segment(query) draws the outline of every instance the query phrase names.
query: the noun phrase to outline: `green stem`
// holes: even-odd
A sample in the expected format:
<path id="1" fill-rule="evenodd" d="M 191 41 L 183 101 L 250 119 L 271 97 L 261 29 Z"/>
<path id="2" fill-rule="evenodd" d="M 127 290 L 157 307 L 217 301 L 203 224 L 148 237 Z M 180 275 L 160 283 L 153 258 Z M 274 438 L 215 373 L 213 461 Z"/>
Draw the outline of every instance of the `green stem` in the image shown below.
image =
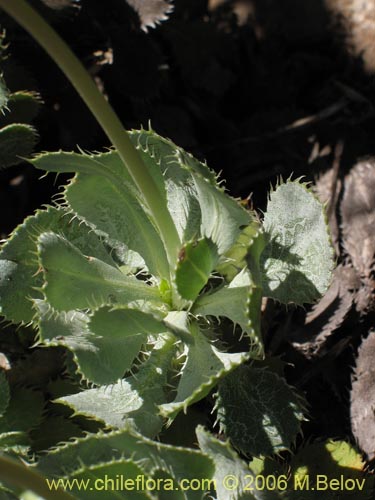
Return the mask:
<path id="1" fill-rule="evenodd" d="M 70 81 L 87 105 L 99 123 L 118 152 L 123 162 L 143 196 L 150 212 L 158 228 L 166 249 L 171 269 L 174 265 L 179 246 L 179 237 L 171 217 L 166 207 L 161 203 L 157 186 L 142 159 L 135 148 L 119 119 L 81 63 L 62 39 L 25 0 L 0 0 L 0 6 L 11 16 L 27 31 L 31 34 L 52 58 Z"/>
<path id="2" fill-rule="evenodd" d="M 15 487 L 25 490 L 31 490 L 38 495 L 47 500 L 72 500 L 73 497 L 62 489 L 56 489 L 49 488 L 46 479 L 34 470 L 26 467 L 20 463 L 8 458 L 4 456 L 0 456 L 0 481 Z"/>

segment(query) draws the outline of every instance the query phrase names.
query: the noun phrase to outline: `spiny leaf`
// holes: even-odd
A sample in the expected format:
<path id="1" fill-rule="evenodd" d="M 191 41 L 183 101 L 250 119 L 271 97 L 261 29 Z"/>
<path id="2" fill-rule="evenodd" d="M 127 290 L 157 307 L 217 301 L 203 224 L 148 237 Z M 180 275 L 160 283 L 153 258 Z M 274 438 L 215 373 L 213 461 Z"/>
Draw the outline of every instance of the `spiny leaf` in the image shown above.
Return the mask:
<path id="1" fill-rule="evenodd" d="M 214 347 L 205 337 L 195 322 L 190 325 L 193 343 L 186 345 L 184 352 L 186 359 L 182 368 L 177 390 L 177 394 L 173 402 L 166 404 L 160 405 L 160 411 L 163 416 L 173 418 L 182 410 L 186 411 L 187 407 L 205 397 L 217 383 L 223 377 L 243 362 L 249 358 L 250 353 L 240 353 L 230 354 L 221 352 Z"/>
<path id="2" fill-rule="evenodd" d="M 166 445 L 156 441 L 152 441 L 131 430 L 123 430 L 105 434 L 103 433 L 91 435 L 56 449 L 40 459 L 38 469 L 51 477 L 70 476 L 84 467 L 94 466 L 102 463 L 120 461 L 131 458 L 136 464 L 139 460 L 144 473 L 152 476 L 162 471 L 166 473 L 177 481 L 195 479 L 210 479 L 214 471 L 213 463 L 210 459 L 197 450 Z M 182 492 L 184 500 L 201 500 L 203 491 L 188 491 Z"/>
<path id="3" fill-rule="evenodd" d="M 80 155 L 73 153 L 46 153 L 38 156 L 31 161 L 36 168 L 54 172 L 78 172 L 71 183 L 66 189 L 65 197 L 70 207 L 96 231 L 107 238 L 110 243 L 117 242 L 124 244 L 142 256 L 151 275 L 169 278 L 168 265 L 167 259 L 163 244 L 153 224 L 137 196 L 141 196 L 135 186 L 116 151 L 95 155 Z"/>
<path id="4" fill-rule="evenodd" d="M 261 289 L 254 284 L 250 271 L 246 267 L 240 271 L 229 284 L 215 290 L 211 293 L 207 293 L 198 298 L 192 310 L 192 314 L 205 316 L 209 315 L 219 317 L 227 317 L 236 324 L 240 325 L 243 332 L 246 332 L 254 343 L 254 350 L 263 350 L 260 328 L 260 310 L 262 295 Z"/>
<path id="5" fill-rule="evenodd" d="M 70 480 L 77 480 L 78 484 L 88 484 L 89 488 L 77 488 L 71 492 L 81 500 L 90 500 L 103 499 L 103 491 L 107 500 L 116 500 L 120 498 L 127 500 L 154 500 L 155 498 L 151 491 L 138 489 L 137 484 L 137 478 L 149 479 L 140 465 L 141 461 L 137 464 L 132 459 L 124 459 L 102 464 L 97 464 L 87 467 L 83 467 L 70 475 Z M 97 485 L 96 489 L 93 485 Z"/>
<path id="6" fill-rule="evenodd" d="M 7 408 L 9 403 L 10 395 L 9 385 L 5 375 L 4 371 L 0 371 L 0 417 L 3 415 Z"/>
<path id="7" fill-rule="evenodd" d="M 304 408 L 301 400 L 287 383 L 276 374 L 265 369 L 242 365 L 226 377 L 219 385 L 216 406 L 218 419 L 222 430 L 236 448 L 249 455 L 270 455 L 290 448 L 301 428 L 301 422 L 304 418 Z"/>
<path id="8" fill-rule="evenodd" d="M 128 277 L 115 267 L 91 256 L 86 256 L 75 246 L 64 238 L 53 233 L 42 233 L 38 239 L 38 250 L 40 262 L 45 278 L 45 283 L 43 291 L 48 301 L 54 309 L 67 311 L 82 308 L 92 307 L 103 304 L 126 304 L 132 301 L 140 299 L 146 299 L 158 301 L 158 290 L 154 287 L 149 286 L 134 277 Z"/>
<path id="9" fill-rule="evenodd" d="M 163 323 L 151 315 L 135 309 L 120 309 L 110 310 L 106 308 L 97 310 L 91 317 L 80 311 L 71 311 L 60 313 L 53 311 L 44 301 L 37 301 L 36 305 L 38 309 L 40 338 L 45 343 L 52 345 L 64 345 L 72 351 L 79 370 L 85 378 L 98 384 L 110 384 L 122 377 L 126 371 L 131 369 L 132 363 L 137 356 L 142 345 L 146 341 L 149 334 L 155 335 L 165 332 L 166 328 Z"/>
<path id="10" fill-rule="evenodd" d="M 329 285 L 333 268 L 333 250 L 330 243 L 327 226 L 321 204 L 305 186 L 296 182 L 288 182 L 279 186 L 271 194 L 264 220 L 264 228 L 268 239 L 268 243 L 261 257 L 262 265 L 264 295 L 271 297 L 284 303 L 294 302 L 300 304 L 312 302 L 325 292 Z"/>
<path id="11" fill-rule="evenodd" d="M 206 284 L 214 267 L 217 257 L 217 253 L 214 245 L 208 239 L 204 238 L 199 240 L 186 243 L 179 253 L 177 266 L 175 273 L 175 277 L 177 289 L 182 298 L 189 300 L 195 300 L 201 290 Z"/>
<path id="12" fill-rule="evenodd" d="M 126 245 L 143 257 L 146 265 L 151 274 L 169 280 L 168 264 L 163 245 L 140 192 L 131 179 L 116 151 L 95 155 L 80 155 L 72 153 L 46 153 L 35 158 L 32 162 L 36 167 L 44 170 L 58 172 L 79 172 L 64 194 L 68 205 L 100 234 L 106 235 L 111 244 L 116 241 Z M 239 227 L 247 225 L 253 217 L 235 200 L 226 195 L 216 182 L 215 176 L 206 166 L 172 143 L 151 131 L 131 132 L 131 137 L 155 182 L 160 195 L 160 203 L 164 204 L 170 212 L 182 243 L 204 237 L 211 240 L 217 247 L 220 256 L 232 247 L 241 231 Z"/>
<path id="13" fill-rule="evenodd" d="M 64 235 L 78 248 L 87 255 L 91 255 L 109 264 L 114 263 L 101 242 L 95 234 L 89 231 L 88 227 L 76 219 L 72 220 L 70 216 L 64 211 L 49 207 L 45 210 L 37 211 L 35 215 L 26 218 L 24 222 L 16 228 L 1 250 L 0 255 L 0 313 L 10 320 L 17 322 L 30 322 L 35 314 L 31 298 L 42 298 L 42 294 L 35 289 L 43 286 L 43 275 L 40 271 L 39 263 L 36 255 L 37 247 L 37 240 L 40 234 L 46 231 L 52 230 Z"/>
<path id="14" fill-rule="evenodd" d="M 222 442 L 215 438 L 201 426 L 197 426 L 196 432 L 200 449 L 212 459 L 215 465 L 214 482 L 216 486 L 216 496 L 217 500 L 275 500 L 282 497 L 277 492 L 257 489 L 256 482 L 251 482 L 251 477 L 255 476 L 244 461 L 242 461 L 230 445 L 229 442 Z M 231 489 L 234 484 L 235 488 Z"/>
<path id="15" fill-rule="evenodd" d="M 226 278 L 226 281 L 230 282 L 247 264 L 247 258 L 250 248 L 254 246 L 255 242 L 260 238 L 264 240 L 263 235 L 262 228 L 259 221 L 255 219 L 242 230 L 233 246 L 228 250 L 224 256 L 224 262 L 221 262 L 216 268 L 217 271 Z"/>
<path id="16" fill-rule="evenodd" d="M 138 132 L 134 131 L 131 135 L 133 140 L 154 177 L 156 183 L 161 186 L 160 172 L 163 174 L 165 188 L 159 187 L 161 197 L 171 214 L 182 243 L 203 237 L 209 239 L 216 245 L 219 255 L 222 255 L 231 248 L 239 236 L 242 227 L 249 224 L 253 216 L 248 212 L 235 200 L 226 194 L 223 188 L 219 186 L 216 176 L 206 165 L 200 162 L 191 155 L 168 140 L 158 135 L 154 132 L 142 130 Z M 158 171 L 154 168 L 156 164 Z"/>
<path id="17" fill-rule="evenodd" d="M 0 116 L 0 126 L 2 127 L 11 123 L 15 123 L 30 124 L 38 113 L 41 102 L 39 94 L 29 91 L 17 91 L 9 95 L 8 106 L 9 112 Z"/>
<path id="18" fill-rule="evenodd" d="M 146 436 L 153 437 L 161 430 L 163 421 L 158 414 L 157 405 L 166 402 L 166 390 L 167 378 L 172 358 L 175 354 L 174 337 L 160 336 L 149 357 L 140 367 L 135 375 L 120 381 L 113 385 L 87 390 L 75 395 L 65 397 L 58 400 L 66 403 L 80 413 L 102 420 L 109 426 L 120 428 L 133 424 L 138 431 Z"/>
<path id="19" fill-rule="evenodd" d="M 0 169 L 2 169 L 16 165 L 23 161 L 23 158 L 30 156 L 37 141 L 37 135 L 36 131 L 32 126 L 25 124 L 11 124 L 0 129 Z"/>
<path id="20" fill-rule="evenodd" d="M 141 23 L 142 30 L 147 31 L 147 28 L 150 27 L 154 28 L 158 23 L 168 18 L 168 14 L 173 10 L 173 6 L 171 4 L 169 0 L 126 0 L 129 5 L 138 13 Z"/>

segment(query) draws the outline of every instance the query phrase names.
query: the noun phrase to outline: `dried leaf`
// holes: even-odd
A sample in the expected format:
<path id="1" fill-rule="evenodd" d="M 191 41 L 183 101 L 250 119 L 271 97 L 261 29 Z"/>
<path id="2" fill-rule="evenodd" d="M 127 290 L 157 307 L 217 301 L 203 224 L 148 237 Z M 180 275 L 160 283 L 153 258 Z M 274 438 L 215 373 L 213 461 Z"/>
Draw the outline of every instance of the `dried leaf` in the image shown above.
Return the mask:
<path id="1" fill-rule="evenodd" d="M 369 278 L 375 263 L 375 239 L 374 235 L 375 221 L 375 159 L 370 159 L 357 163 L 345 179 L 345 186 L 343 199 L 341 205 L 343 243 L 346 251 L 350 257 L 354 266 L 361 277 Z"/>
<path id="2" fill-rule="evenodd" d="M 343 199 L 341 205 L 342 227 L 343 245 L 362 281 L 362 285 L 355 299 L 357 309 L 361 314 L 375 307 L 375 281 L 373 275 L 375 267 L 375 236 L 374 232 L 375 224 L 375 158 L 370 158 L 357 163 L 345 179 L 345 187 Z"/>
<path id="3" fill-rule="evenodd" d="M 375 353 L 375 331 L 371 331 L 369 335 L 362 343 L 358 351 L 357 363 L 355 368 L 351 392 L 351 421 L 352 431 L 357 441 L 360 448 L 366 453 L 369 460 L 375 459 L 375 367 L 374 363 Z"/>
<path id="4" fill-rule="evenodd" d="M 138 13 L 141 23 L 142 30 L 147 31 L 147 27 L 156 27 L 156 24 L 168 18 L 168 14 L 170 14 L 174 7 L 166 0 L 126 0 L 129 5 Z"/>
<path id="5" fill-rule="evenodd" d="M 353 268 L 348 266 L 339 265 L 334 271 L 332 284 L 327 292 L 317 304 L 313 307 L 311 311 L 307 314 L 304 327 L 296 332 L 293 346 L 309 358 L 321 355 L 325 342 L 331 335 L 335 331 L 341 326 L 350 310 L 352 306 L 354 297 L 353 292 L 360 283 Z"/>

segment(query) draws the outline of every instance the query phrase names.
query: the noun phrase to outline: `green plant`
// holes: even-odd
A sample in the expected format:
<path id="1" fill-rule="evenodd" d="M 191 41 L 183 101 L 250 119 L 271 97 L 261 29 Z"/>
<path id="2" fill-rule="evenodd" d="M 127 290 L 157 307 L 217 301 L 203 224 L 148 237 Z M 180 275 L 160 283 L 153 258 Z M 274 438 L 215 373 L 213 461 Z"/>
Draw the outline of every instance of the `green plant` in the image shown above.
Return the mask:
<path id="1" fill-rule="evenodd" d="M 177 482 L 186 479 L 215 478 L 217 498 L 225 500 L 228 491 L 221 486 L 224 475 L 234 474 L 242 479 L 232 498 L 279 498 L 281 492 L 246 491 L 244 476 L 255 474 L 235 452 L 232 445 L 245 456 L 268 456 L 292 448 L 304 417 L 304 399 L 288 386 L 281 371 L 265 361 L 260 322 L 262 297 L 269 297 L 287 304 L 311 302 L 324 293 L 330 281 L 334 261 L 323 209 L 305 184 L 294 180 L 278 186 L 271 194 L 263 221 L 227 194 L 209 167 L 150 129 L 125 133 L 118 119 L 77 60 L 61 40 L 25 2 L 0 0 L 0 5 L 26 27 L 57 62 L 89 106 L 115 146 L 112 150 L 95 154 L 63 152 L 41 154 L 29 161 L 38 169 L 48 172 L 76 174 L 64 189 L 56 205 L 38 211 L 18 226 L 0 252 L 0 311 L 9 321 L 34 327 L 38 346 L 66 348 L 66 371 L 74 382 L 50 404 L 99 423 L 97 430 L 82 438 L 73 424 L 63 442 L 28 467 L 39 471 L 21 481 L 10 467 L 23 468 L 0 457 L 0 479 L 18 495 L 26 486 L 44 497 L 57 495 L 42 488 L 40 477 L 91 480 L 120 474 L 135 480 L 139 475 Z M 0 377 L 0 447 L 9 454 L 30 462 L 35 428 L 43 426 L 43 405 L 34 393 L 11 392 L 5 376 Z M 220 427 L 230 441 L 223 443 L 200 427 L 196 430 L 201 451 L 161 444 L 156 440 L 166 423 L 172 425 L 178 414 L 205 397 L 217 386 L 215 409 Z M 19 418 L 25 398 L 29 398 L 37 420 L 13 424 L 14 414 Z M 124 498 L 158 498 L 154 491 L 125 491 Z M 171 498 L 201 498 L 205 491 L 171 492 Z M 77 498 L 97 498 L 99 491 L 72 490 Z M 116 497 L 118 492 L 106 491 L 106 498 Z M 233 336 L 225 332 L 225 325 L 231 325 Z"/>

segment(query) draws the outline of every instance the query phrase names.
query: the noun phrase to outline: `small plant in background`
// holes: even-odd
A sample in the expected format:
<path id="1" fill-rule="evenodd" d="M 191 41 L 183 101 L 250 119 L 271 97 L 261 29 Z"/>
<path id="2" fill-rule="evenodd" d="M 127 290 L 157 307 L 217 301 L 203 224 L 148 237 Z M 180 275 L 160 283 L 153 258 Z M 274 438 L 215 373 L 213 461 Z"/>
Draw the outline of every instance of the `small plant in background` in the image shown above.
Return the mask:
<path id="1" fill-rule="evenodd" d="M 26 489 L 46 497 L 67 496 L 61 491 L 49 491 L 44 478 L 95 479 L 119 475 L 135 480 L 139 476 L 173 485 L 184 479 L 213 479 L 211 493 L 220 500 L 229 499 L 225 477 L 232 474 L 239 480 L 230 498 L 295 498 L 286 473 L 271 457 L 293 447 L 307 413 L 303 399 L 285 380 L 281 365 L 266 358 L 260 326 L 262 298 L 267 297 L 284 303 L 309 304 L 324 293 L 330 282 L 334 260 L 323 209 L 306 184 L 290 180 L 272 190 L 263 220 L 228 195 L 210 168 L 151 129 L 126 132 L 81 66 L 60 39 L 26 3 L 1 0 L 0 5 L 26 27 L 52 55 L 81 94 L 114 144 L 113 150 L 96 154 L 67 152 L 43 153 L 29 161 L 42 172 L 75 173 L 53 206 L 45 207 L 26 219 L 5 242 L 0 253 L 0 313 L 10 322 L 29 326 L 35 331 L 35 348 L 64 353 L 65 377 L 58 387 L 49 385 L 47 402 L 37 390 L 12 387 L 10 377 L 0 376 L 0 445 L 5 453 L 29 463 L 27 468 L 4 457 L 0 459 L 0 475 L 5 495 L 20 494 Z M 159 443 L 166 425 L 172 426 L 177 416 L 215 390 L 214 412 L 225 443 L 200 426 L 196 430 L 200 450 Z M 343 443 L 329 443 L 313 449 L 317 456 L 329 456 L 333 462 L 340 449 L 336 471 L 344 464 L 360 477 L 363 464 L 357 454 Z M 266 493 L 259 484 L 249 487 L 251 480 L 266 470 L 285 479 Z M 128 498 L 164 498 L 164 494 L 145 490 L 122 493 Z M 201 499 L 205 490 L 173 491 L 173 498 Z M 296 455 L 292 469 L 303 477 L 311 463 Z M 79 489 L 70 491 L 77 498 L 97 498 L 99 491 Z M 106 491 L 106 498 L 118 497 L 118 491 Z M 55 437 L 50 430 L 63 427 Z M 244 458 L 251 456 L 250 469 Z"/>
<path id="2" fill-rule="evenodd" d="M 4 169 L 19 164 L 26 157 L 30 156 L 37 141 L 38 136 L 36 130 L 31 124 L 38 112 L 40 104 L 40 98 L 37 93 L 30 91 L 19 91 L 11 92 L 7 87 L 3 77 L 0 80 L 0 107 L 1 111 L 0 118 L 0 169 Z M 7 46 L 5 40 L 5 33 L 0 36 L 0 59 L 2 62 L 8 58 L 7 51 Z"/>

